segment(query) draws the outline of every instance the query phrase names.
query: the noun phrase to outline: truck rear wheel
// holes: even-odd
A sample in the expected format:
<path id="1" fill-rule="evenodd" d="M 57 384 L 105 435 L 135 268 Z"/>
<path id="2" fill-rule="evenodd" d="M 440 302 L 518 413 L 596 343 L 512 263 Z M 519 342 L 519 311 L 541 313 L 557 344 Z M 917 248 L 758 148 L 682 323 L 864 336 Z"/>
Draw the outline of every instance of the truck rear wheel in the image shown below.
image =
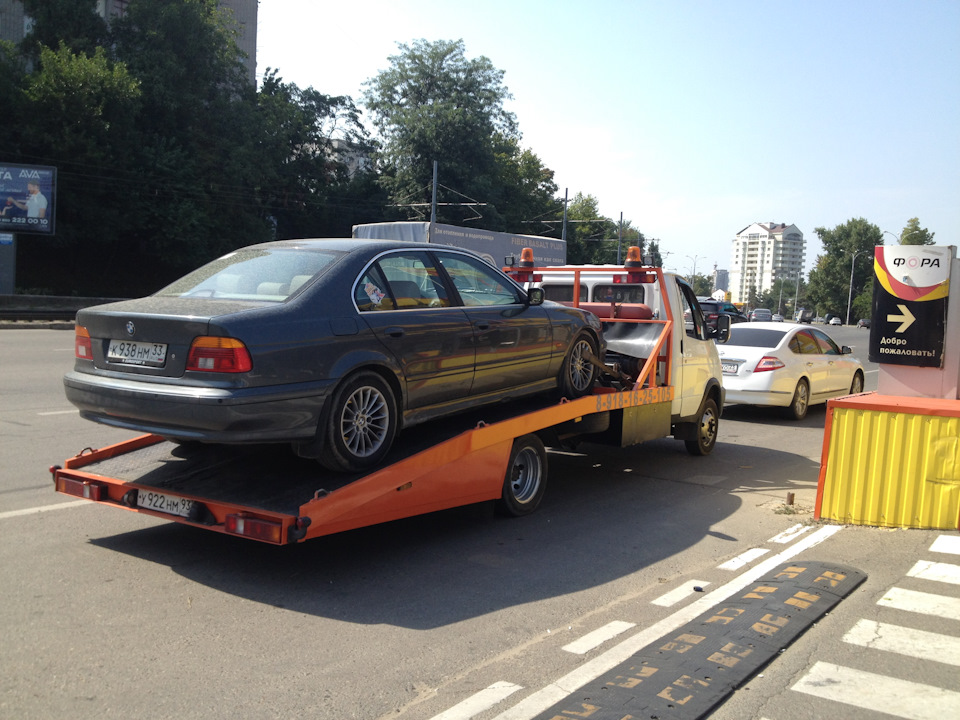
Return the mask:
<path id="1" fill-rule="evenodd" d="M 394 395 L 388 383 L 377 373 L 368 371 L 359 373 L 346 379 L 336 390 L 331 398 L 330 414 L 325 426 L 318 427 L 318 433 L 323 433 L 323 452 L 318 459 L 321 464 L 329 469 L 340 472 L 360 472 L 377 466 L 384 459 L 392 444 L 397 431 L 397 413 Z"/>
<path id="2" fill-rule="evenodd" d="M 545 494 L 547 477 L 547 459 L 544 444 L 537 435 L 531 434 L 515 440 L 507 467 L 501 498 L 497 503 L 497 509 L 502 514 L 517 517 L 529 514 L 536 510 Z"/>
<path id="3" fill-rule="evenodd" d="M 695 424 L 696 438 L 685 440 L 686 449 L 691 455 L 702 456 L 709 454 L 713 449 L 717 441 L 719 425 L 719 412 L 715 399 L 707 397 L 704 401 Z"/>

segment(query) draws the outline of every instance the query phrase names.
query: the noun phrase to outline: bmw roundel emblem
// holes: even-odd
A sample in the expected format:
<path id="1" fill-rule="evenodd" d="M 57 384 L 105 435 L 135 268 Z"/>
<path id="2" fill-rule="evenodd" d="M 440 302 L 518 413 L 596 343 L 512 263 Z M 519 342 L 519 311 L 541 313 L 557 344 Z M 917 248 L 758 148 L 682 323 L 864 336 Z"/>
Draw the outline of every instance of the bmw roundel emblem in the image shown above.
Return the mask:
<path id="1" fill-rule="evenodd" d="M 132 321 L 127 321 L 125 328 L 129 336 L 134 336 L 136 331 L 136 327 Z"/>

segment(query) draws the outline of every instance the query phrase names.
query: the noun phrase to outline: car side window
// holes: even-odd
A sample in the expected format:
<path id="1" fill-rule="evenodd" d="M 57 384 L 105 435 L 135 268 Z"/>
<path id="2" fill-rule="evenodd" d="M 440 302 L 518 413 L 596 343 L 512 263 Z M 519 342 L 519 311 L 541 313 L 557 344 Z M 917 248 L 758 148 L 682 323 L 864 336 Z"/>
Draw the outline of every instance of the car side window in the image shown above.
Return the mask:
<path id="1" fill-rule="evenodd" d="M 808 330 L 797 333 L 794 339 L 797 343 L 800 354 L 821 354 L 820 348 L 817 342 Z"/>
<path id="2" fill-rule="evenodd" d="M 818 330 L 811 330 L 822 352 L 828 355 L 838 355 L 842 354 L 839 347 L 836 344 L 829 336 Z"/>
<path id="3" fill-rule="evenodd" d="M 449 276 L 461 298 L 464 306 L 484 306 L 514 304 L 521 302 L 518 289 L 503 277 L 493 268 L 481 260 L 475 260 L 467 256 L 444 253 L 437 253 L 437 257 Z"/>
<path id="4" fill-rule="evenodd" d="M 377 263 L 386 279 L 390 294 L 398 310 L 429 307 L 448 307 L 450 302 L 436 267 L 428 254 L 419 252 L 401 252 L 382 257 Z"/>
<path id="5" fill-rule="evenodd" d="M 358 309 L 362 312 L 388 310 L 396 309 L 393 299 L 389 294 L 388 285 L 378 266 L 374 264 L 361 276 L 354 288 L 354 299 Z"/>

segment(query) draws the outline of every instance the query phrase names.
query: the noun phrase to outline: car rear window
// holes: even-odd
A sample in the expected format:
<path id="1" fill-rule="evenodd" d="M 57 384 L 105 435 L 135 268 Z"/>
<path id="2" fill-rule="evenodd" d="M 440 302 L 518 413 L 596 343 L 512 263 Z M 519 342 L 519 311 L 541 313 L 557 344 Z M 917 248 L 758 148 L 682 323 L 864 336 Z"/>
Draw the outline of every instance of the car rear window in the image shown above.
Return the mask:
<path id="1" fill-rule="evenodd" d="M 273 249 L 251 248 L 236 251 L 205 265 L 157 292 L 156 296 L 175 297 L 205 297 L 238 300 L 284 301 L 344 254 L 334 251 L 308 251 L 291 248 Z"/>
<path id="2" fill-rule="evenodd" d="M 749 347 L 772 348 L 776 347 L 787 332 L 782 330 L 753 328 L 744 323 L 735 325 L 731 329 L 729 344 Z"/>

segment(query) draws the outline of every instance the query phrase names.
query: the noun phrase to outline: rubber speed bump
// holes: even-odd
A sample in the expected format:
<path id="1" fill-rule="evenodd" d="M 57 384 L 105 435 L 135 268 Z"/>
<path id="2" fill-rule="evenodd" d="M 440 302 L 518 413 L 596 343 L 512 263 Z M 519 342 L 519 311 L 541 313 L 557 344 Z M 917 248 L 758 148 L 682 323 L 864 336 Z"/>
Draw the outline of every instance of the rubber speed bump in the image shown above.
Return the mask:
<path id="1" fill-rule="evenodd" d="M 581 688 L 540 716 L 536 720 L 571 720 L 588 717 L 592 720 L 690 719 L 702 717 L 722 702 L 727 696 L 771 661 L 777 654 L 863 582 L 867 576 L 858 570 L 837 564 L 816 562 L 786 563 L 676 631 L 647 646 L 621 665 Z"/>

